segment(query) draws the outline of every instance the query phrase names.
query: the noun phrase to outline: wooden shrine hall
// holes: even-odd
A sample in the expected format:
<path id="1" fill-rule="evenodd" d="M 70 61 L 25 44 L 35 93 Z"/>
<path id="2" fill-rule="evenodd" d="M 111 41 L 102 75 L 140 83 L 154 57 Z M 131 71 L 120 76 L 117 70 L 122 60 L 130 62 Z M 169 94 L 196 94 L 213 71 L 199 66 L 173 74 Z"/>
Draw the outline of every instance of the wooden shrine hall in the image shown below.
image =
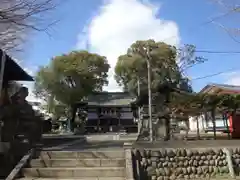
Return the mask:
<path id="1" fill-rule="evenodd" d="M 131 103 L 136 98 L 125 92 L 95 92 L 84 101 L 77 104 L 75 110 L 76 114 L 78 110 L 83 110 L 87 113 L 85 128 L 87 133 L 102 132 L 118 132 L 122 130 L 129 132 L 137 132 L 137 125 L 136 118 L 133 111 L 131 107 Z"/>

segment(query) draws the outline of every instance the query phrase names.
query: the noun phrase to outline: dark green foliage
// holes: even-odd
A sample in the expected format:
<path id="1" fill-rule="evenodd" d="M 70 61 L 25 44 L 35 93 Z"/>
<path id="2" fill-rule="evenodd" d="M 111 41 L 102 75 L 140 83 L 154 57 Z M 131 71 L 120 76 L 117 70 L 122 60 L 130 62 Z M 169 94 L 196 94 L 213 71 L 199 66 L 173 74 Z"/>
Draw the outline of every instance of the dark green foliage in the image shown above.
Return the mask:
<path id="1" fill-rule="evenodd" d="M 101 91 L 103 86 L 108 84 L 107 78 L 108 76 L 107 74 L 110 67 L 105 57 L 95 54 L 90 53 L 86 51 L 73 51 L 73 52 L 59 56 L 53 58 L 48 66 L 42 67 L 38 72 L 36 77 L 35 90 L 36 94 L 41 97 L 48 98 L 52 96 L 59 102 L 63 104 L 70 105 L 76 102 L 81 100 L 92 92 L 95 91 Z"/>
<path id="2" fill-rule="evenodd" d="M 127 90 L 137 95 L 137 81 L 139 80 L 141 88 L 141 93 L 147 93 L 147 62 L 149 62 L 151 70 L 151 84 L 152 92 L 157 92 L 160 85 L 167 83 L 176 83 L 178 87 L 187 91 L 192 91 L 192 89 L 187 78 L 182 75 L 183 71 L 191 67 L 196 64 L 201 63 L 205 61 L 203 58 L 195 56 L 195 47 L 191 45 L 187 45 L 181 50 L 177 50 L 176 47 L 168 45 L 162 42 L 156 42 L 153 40 L 149 40 L 145 41 L 137 41 L 131 45 L 126 54 L 120 56 L 116 65 L 115 70 L 115 78 L 118 84 L 122 86 L 124 90 Z"/>

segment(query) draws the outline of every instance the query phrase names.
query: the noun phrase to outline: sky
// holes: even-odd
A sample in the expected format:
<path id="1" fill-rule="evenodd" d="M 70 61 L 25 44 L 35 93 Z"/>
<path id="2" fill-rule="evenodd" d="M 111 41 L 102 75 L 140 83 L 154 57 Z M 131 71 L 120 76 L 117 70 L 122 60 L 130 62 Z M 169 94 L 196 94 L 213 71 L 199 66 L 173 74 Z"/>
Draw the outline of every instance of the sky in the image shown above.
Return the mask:
<path id="1" fill-rule="evenodd" d="M 233 14 L 226 16 L 220 16 L 226 12 L 225 7 L 218 5 L 212 0 L 127 0 L 67 0 L 51 13 L 51 19 L 55 19 L 59 21 L 49 29 L 49 34 L 42 32 L 36 32 L 31 34 L 25 47 L 24 55 L 15 58 L 21 59 L 21 65 L 29 72 L 34 75 L 39 66 L 43 66 L 48 64 L 52 57 L 75 50 L 87 49 L 91 52 L 106 56 L 111 66 L 109 74 L 109 85 L 103 90 L 112 91 L 119 91 L 120 89 L 113 78 L 114 72 L 113 70 L 119 55 L 124 54 L 130 45 L 137 40 L 142 40 L 153 39 L 156 41 L 163 41 L 169 44 L 181 47 L 185 44 L 192 44 L 196 46 L 197 51 L 228 51 L 226 52 L 240 51 L 240 44 L 231 38 L 221 25 L 231 29 L 237 26 L 240 17 Z M 236 85 L 240 85 L 240 67 L 238 62 L 240 54 L 226 53 L 228 54 L 215 53 L 197 52 L 196 55 L 201 56 L 207 59 L 205 63 L 195 66 L 187 71 L 186 75 L 192 80 L 191 83 L 195 91 L 200 90 L 209 83 L 222 83 Z M 224 71 L 218 75 L 206 78 L 200 78 L 217 73 Z M 31 89 L 33 88 L 32 84 L 24 83 Z M 32 94 L 28 99 L 33 100 Z M 214 17 L 221 17 L 217 19 Z"/>

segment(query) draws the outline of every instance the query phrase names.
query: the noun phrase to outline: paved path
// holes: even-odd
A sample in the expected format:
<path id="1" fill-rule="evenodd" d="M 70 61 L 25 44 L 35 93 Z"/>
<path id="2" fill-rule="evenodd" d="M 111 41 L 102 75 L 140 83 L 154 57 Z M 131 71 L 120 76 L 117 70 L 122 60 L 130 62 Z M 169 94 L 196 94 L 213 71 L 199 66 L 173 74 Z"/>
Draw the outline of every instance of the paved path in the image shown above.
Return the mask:
<path id="1" fill-rule="evenodd" d="M 117 150 L 121 149 L 126 141 L 93 141 L 89 142 L 81 140 L 78 140 L 74 141 L 70 141 L 72 142 L 62 144 L 58 146 L 48 147 L 44 148 L 44 150 L 64 150 L 69 151 L 86 150 L 106 150 L 110 148 L 112 150 Z M 130 142 L 132 142 L 131 140 Z"/>
<path id="2" fill-rule="evenodd" d="M 125 134 L 114 133 L 110 133 L 102 134 L 104 133 L 100 133 L 98 134 L 92 134 L 82 135 L 64 134 L 44 134 L 43 137 L 45 139 L 78 139 L 85 138 L 89 140 L 94 140 L 98 141 L 98 140 L 102 141 L 107 140 L 124 140 L 128 139 L 135 140 L 137 137 L 137 133 Z"/>
<path id="3" fill-rule="evenodd" d="M 137 148 L 211 148 L 230 147 L 239 147 L 240 149 L 240 140 L 197 140 L 189 141 L 175 140 L 172 140 L 168 141 L 160 141 L 152 143 L 146 142 L 138 142 L 134 143 L 134 147 Z"/>
<path id="4" fill-rule="evenodd" d="M 101 149 L 106 149 L 110 147 L 114 149 L 122 148 L 124 142 L 131 142 L 135 143 L 133 147 L 140 148 L 196 148 L 219 147 L 240 147 L 240 140 L 219 140 L 205 140 L 194 140 L 190 141 L 178 140 L 172 140 L 165 142 L 161 140 L 153 143 L 145 142 L 135 142 L 136 134 L 121 135 L 117 135 L 113 133 L 111 134 L 103 134 L 79 136 L 75 135 L 67 136 L 60 136 L 58 139 L 56 135 L 55 138 L 57 139 L 53 140 L 58 142 L 52 145 L 44 146 L 51 149 L 66 150 L 79 150 L 90 149 L 94 150 Z M 51 141 L 52 139 L 49 137 L 47 140 Z"/>
<path id="5" fill-rule="evenodd" d="M 108 149 L 114 150 L 118 150 L 123 148 L 123 142 L 113 142 L 109 141 L 111 142 L 95 142 L 94 144 L 94 142 L 83 144 L 79 143 L 81 144 L 75 144 L 64 149 L 65 150 L 83 150 L 81 151 L 87 150 L 91 150 L 95 151 L 100 150 L 110 150 Z"/>
<path id="6" fill-rule="evenodd" d="M 115 150 L 113 149 L 119 150 L 119 148 L 123 148 L 124 141 L 125 142 L 134 142 L 136 138 L 136 135 L 119 135 L 121 136 L 114 134 L 103 134 L 99 135 L 93 135 L 79 136 L 79 137 L 80 138 L 76 138 L 70 137 L 72 138 L 65 137 L 56 138 L 58 137 L 52 138 L 59 141 L 64 140 L 61 144 L 56 145 L 56 142 L 55 144 L 51 146 L 52 145 L 45 146 L 44 150 L 103 150 L 111 148 L 111 150 Z M 77 137 L 78 137 L 78 136 L 74 136 Z"/>

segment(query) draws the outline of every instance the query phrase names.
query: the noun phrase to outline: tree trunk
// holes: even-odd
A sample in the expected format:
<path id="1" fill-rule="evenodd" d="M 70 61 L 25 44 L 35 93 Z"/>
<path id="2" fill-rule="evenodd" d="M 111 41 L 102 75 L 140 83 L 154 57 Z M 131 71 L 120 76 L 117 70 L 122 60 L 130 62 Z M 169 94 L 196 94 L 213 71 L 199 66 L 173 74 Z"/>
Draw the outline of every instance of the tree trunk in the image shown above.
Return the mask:
<path id="1" fill-rule="evenodd" d="M 224 128 L 228 127 L 227 126 L 227 123 L 225 114 L 223 113 L 222 112 L 222 116 Z"/>
<path id="2" fill-rule="evenodd" d="M 141 119 L 141 107 L 138 107 L 138 116 L 137 114 L 138 120 L 138 136 L 140 134 L 141 128 L 143 124 L 143 121 Z"/>
<path id="3" fill-rule="evenodd" d="M 216 141 L 216 124 L 215 113 L 215 109 L 213 109 L 212 111 L 211 109 L 212 122 L 213 126 L 214 138 Z"/>
<path id="4" fill-rule="evenodd" d="M 202 125 L 202 130 L 206 129 L 205 128 L 204 121 L 202 117 L 201 121 Z"/>
<path id="5" fill-rule="evenodd" d="M 189 127 L 189 120 L 188 118 L 185 122 L 185 124 L 187 128 L 185 132 L 185 138 L 188 139 Z"/>
<path id="6" fill-rule="evenodd" d="M 209 121 L 208 112 L 206 110 L 204 114 L 206 125 L 206 126 L 204 130 L 206 130 L 207 129 L 209 125 Z"/>
<path id="7" fill-rule="evenodd" d="M 77 108 L 75 108 L 71 107 L 71 111 L 72 115 L 71 119 L 70 128 L 71 132 L 74 132 L 75 125 L 75 121 Z"/>
<path id="8" fill-rule="evenodd" d="M 229 126 L 228 123 L 228 115 L 227 114 L 223 114 L 223 120 L 224 120 L 227 131 L 228 139 L 231 139 Z"/>
<path id="9" fill-rule="evenodd" d="M 168 114 L 165 119 L 165 123 L 166 133 L 164 140 L 166 141 L 170 140 L 171 135 L 170 130 L 171 129 L 170 124 L 170 117 Z"/>
<path id="10" fill-rule="evenodd" d="M 196 120 L 197 124 L 197 139 L 200 140 L 200 136 L 199 125 L 199 120 L 198 115 L 195 120 Z"/>
<path id="11" fill-rule="evenodd" d="M 170 140 L 171 134 L 171 129 L 170 125 L 171 127 L 170 122 L 171 121 L 170 110 L 168 106 L 167 107 L 166 109 L 168 114 L 166 116 L 165 122 L 166 134 L 165 141 L 166 141 Z M 167 106 L 169 104 L 170 100 L 170 93 L 168 90 L 166 93 L 166 98 L 165 102 Z"/>

